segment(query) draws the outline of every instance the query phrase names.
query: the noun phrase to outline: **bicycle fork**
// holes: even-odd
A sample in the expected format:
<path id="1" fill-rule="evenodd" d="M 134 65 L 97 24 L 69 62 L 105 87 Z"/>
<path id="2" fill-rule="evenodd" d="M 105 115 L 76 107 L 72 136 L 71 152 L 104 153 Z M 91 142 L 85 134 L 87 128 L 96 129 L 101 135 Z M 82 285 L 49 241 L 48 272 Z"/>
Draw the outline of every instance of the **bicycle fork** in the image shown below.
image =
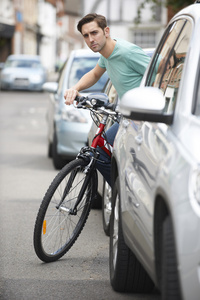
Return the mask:
<path id="1" fill-rule="evenodd" d="M 68 208 L 64 206 L 62 206 L 62 204 L 65 198 L 69 192 L 71 188 L 75 178 L 78 172 L 78 170 L 74 170 L 71 174 L 68 182 L 63 193 L 61 200 L 57 206 L 55 207 L 61 211 L 66 212 L 71 215 L 76 215 L 77 213 L 77 208 L 80 203 L 89 184 L 89 182 L 91 177 L 91 173 L 94 168 L 95 161 L 94 157 L 91 157 L 90 163 L 88 164 L 83 172 L 87 174 L 86 175 L 78 196 L 75 204 L 73 208 Z"/>

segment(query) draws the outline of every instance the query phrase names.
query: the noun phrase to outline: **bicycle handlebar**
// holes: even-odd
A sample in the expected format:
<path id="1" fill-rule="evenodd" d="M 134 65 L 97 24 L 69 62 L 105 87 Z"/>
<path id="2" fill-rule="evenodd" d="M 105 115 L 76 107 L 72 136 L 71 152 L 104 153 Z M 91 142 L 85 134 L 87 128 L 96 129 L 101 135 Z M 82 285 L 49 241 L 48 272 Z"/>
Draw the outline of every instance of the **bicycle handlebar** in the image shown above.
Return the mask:
<path id="1" fill-rule="evenodd" d="M 115 103 L 110 103 L 107 95 L 102 93 L 98 94 L 91 94 L 86 97 L 82 96 L 76 96 L 75 100 L 78 102 L 77 108 L 92 108 L 96 110 L 103 107 L 110 110 L 115 111 L 116 105 Z"/>

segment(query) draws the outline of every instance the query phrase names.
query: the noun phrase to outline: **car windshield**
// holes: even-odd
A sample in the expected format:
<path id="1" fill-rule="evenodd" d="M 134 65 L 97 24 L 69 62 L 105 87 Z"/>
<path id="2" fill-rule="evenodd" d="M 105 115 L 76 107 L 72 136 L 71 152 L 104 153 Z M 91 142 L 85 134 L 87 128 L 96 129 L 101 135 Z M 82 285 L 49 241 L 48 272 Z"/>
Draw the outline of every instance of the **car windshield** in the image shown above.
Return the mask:
<path id="1" fill-rule="evenodd" d="M 98 61 L 99 57 L 85 57 L 83 58 L 75 58 L 72 65 L 69 77 L 69 85 L 70 87 L 75 85 L 80 79 L 84 74 L 88 72 L 95 67 Z M 94 85 L 86 90 L 89 92 L 96 91 L 102 91 L 106 82 L 107 82 L 108 77 L 107 72 L 105 72 L 98 82 Z"/>
<path id="2" fill-rule="evenodd" d="M 39 61 L 35 60 L 23 60 L 17 59 L 19 60 L 7 60 L 6 64 L 5 62 L 5 67 L 22 68 L 37 68 L 41 67 L 41 65 Z"/>

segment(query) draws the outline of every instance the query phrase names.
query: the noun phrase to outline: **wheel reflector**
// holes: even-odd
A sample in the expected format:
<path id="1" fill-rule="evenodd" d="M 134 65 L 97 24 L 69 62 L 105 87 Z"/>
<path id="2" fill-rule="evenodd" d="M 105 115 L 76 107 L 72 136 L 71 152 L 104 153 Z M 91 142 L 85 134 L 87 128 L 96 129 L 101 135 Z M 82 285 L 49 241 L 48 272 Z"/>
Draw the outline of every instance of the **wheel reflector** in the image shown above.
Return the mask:
<path id="1" fill-rule="evenodd" d="M 44 220 L 43 225 L 43 234 L 46 234 L 46 220 Z"/>

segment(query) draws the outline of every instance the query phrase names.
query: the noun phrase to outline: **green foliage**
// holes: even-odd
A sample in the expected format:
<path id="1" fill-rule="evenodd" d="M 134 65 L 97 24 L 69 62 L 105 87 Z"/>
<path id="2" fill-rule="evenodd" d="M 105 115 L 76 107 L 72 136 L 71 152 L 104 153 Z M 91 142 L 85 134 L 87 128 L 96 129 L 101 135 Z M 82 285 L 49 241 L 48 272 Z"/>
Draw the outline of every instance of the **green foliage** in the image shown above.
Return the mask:
<path id="1" fill-rule="evenodd" d="M 171 0 L 143 0 L 141 4 L 138 7 L 137 12 L 137 16 L 134 21 L 137 24 L 141 22 L 141 17 L 142 11 L 145 7 L 147 4 L 151 4 L 151 8 L 153 17 L 153 19 L 155 19 L 156 9 L 157 6 L 164 6 L 169 7 L 169 5 L 174 12 L 174 13 L 178 12 L 182 8 L 192 4 L 196 1 L 194 0 L 175 0 L 177 1 Z"/>
<path id="2" fill-rule="evenodd" d="M 195 0 L 175 0 L 177 1 L 171 0 L 167 0 L 166 2 L 166 6 L 171 6 L 174 11 L 177 11 L 184 7 L 188 6 L 189 5 L 194 4 Z"/>
<path id="3" fill-rule="evenodd" d="M 143 0 L 140 4 L 137 9 L 137 16 L 134 20 L 135 25 L 136 24 L 139 24 L 141 21 L 142 10 L 144 9 L 147 4 L 151 4 L 152 16 L 153 19 L 155 19 L 155 14 L 156 10 L 154 9 L 158 6 L 161 6 L 163 1 L 161 0 Z"/>

